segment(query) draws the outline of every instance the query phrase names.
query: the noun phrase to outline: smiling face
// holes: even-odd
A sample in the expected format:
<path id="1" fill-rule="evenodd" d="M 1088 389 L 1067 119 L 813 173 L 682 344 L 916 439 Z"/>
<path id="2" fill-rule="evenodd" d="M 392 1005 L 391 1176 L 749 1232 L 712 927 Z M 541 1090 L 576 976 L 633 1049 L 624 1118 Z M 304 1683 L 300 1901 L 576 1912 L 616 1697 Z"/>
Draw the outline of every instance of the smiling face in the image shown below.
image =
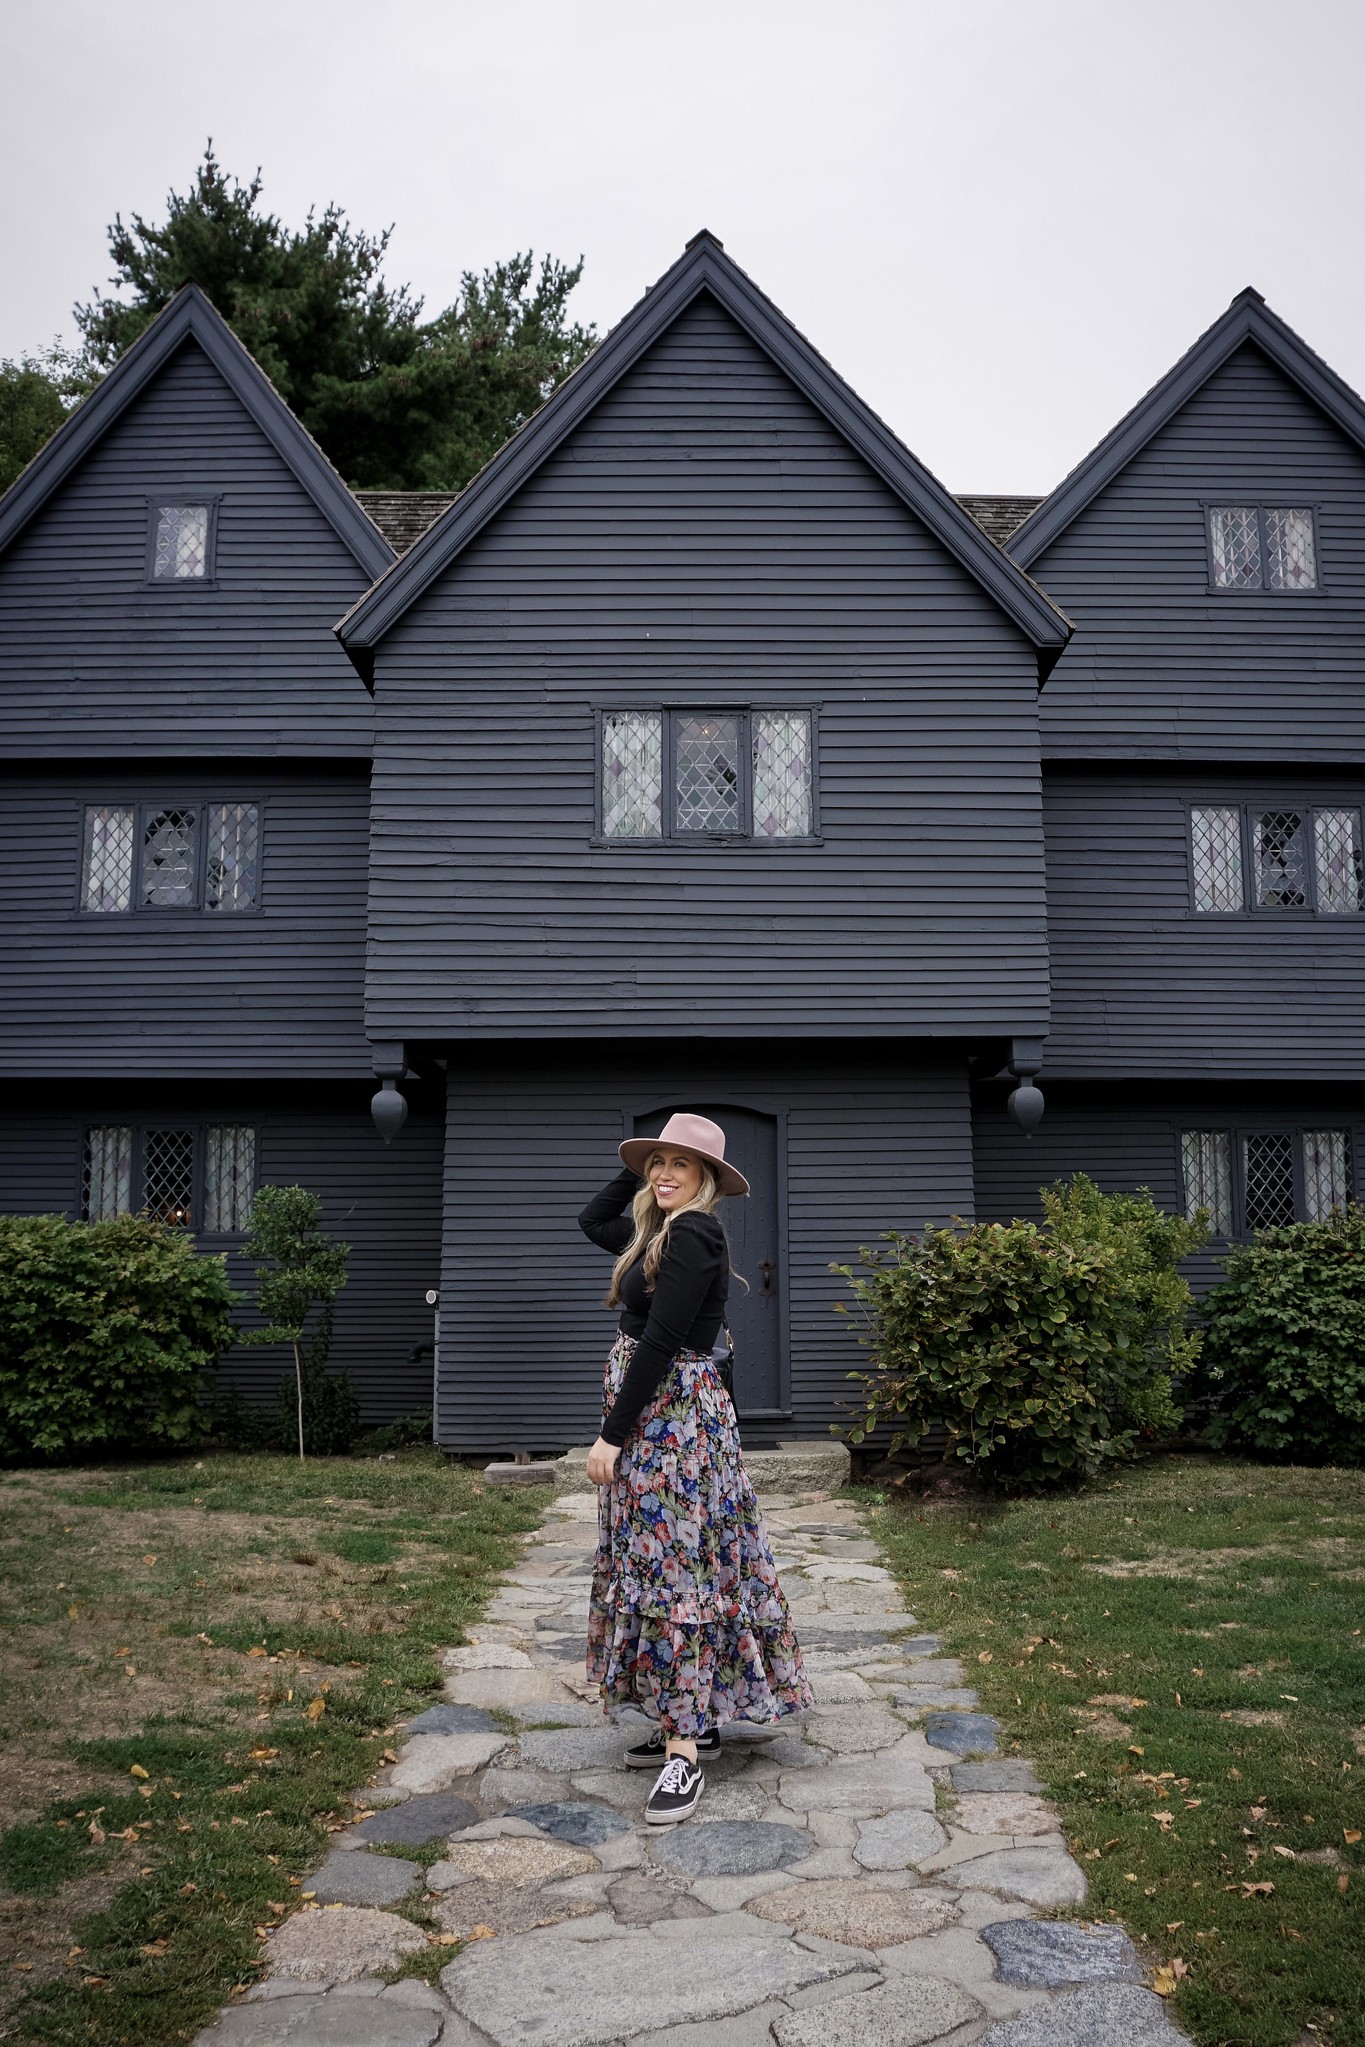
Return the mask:
<path id="1" fill-rule="evenodd" d="M 702 1166 L 696 1155 L 684 1150 L 660 1150 L 651 1153 L 645 1165 L 645 1176 L 659 1208 L 666 1214 L 680 1208 L 699 1194 L 703 1186 Z"/>

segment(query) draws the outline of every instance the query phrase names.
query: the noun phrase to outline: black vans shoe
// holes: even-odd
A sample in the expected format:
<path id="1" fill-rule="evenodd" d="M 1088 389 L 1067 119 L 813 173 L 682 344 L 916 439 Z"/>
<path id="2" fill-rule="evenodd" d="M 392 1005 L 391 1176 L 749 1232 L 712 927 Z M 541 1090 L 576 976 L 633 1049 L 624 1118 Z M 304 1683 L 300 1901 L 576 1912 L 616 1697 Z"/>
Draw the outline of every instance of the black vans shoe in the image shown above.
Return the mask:
<path id="1" fill-rule="evenodd" d="M 656 1729 L 649 1739 L 628 1749 L 623 1759 L 628 1767 L 659 1769 L 666 1760 L 666 1737 L 662 1730 Z M 720 1749 L 719 1731 L 713 1730 L 697 1738 L 698 1759 L 719 1755 Z"/>
<path id="2" fill-rule="evenodd" d="M 705 1786 L 704 1773 L 698 1765 L 679 1754 L 672 1757 L 665 1764 L 650 1794 L 645 1815 L 647 1824 L 657 1826 L 673 1825 L 686 1820 L 696 1808 Z"/>

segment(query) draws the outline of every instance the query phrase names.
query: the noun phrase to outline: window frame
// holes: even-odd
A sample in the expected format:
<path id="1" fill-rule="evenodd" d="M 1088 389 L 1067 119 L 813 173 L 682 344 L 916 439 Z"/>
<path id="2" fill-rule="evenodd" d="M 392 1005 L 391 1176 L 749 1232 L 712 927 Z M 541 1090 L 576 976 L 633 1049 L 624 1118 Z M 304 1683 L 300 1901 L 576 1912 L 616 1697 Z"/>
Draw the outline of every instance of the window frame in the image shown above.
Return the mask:
<path id="1" fill-rule="evenodd" d="M 1326 1114 L 1288 1119 L 1262 1116 L 1248 1120 L 1209 1118 L 1178 1122 L 1174 1136 L 1175 1173 L 1182 1217 L 1188 1213 L 1182 1141 L 1187 1133 L 1200 1132 L 1227 1134 L 1231 1144 L 1230 1175 L 1233 1230 L 1226 1235 L 1211 1231 L 1211 1246 L 1252 1242 L 1253 1234 L 1246 1222 L 1244 1149 L 1246 1138 L 1263 1135 L 1288 1136 L 1292 1139 L 1295 1223 L 1307 1222 L 1303 1138 L 1308 1131 L 1340 1130 L 1347 1134 L 1350 1151 L 1350 1200 L 1358 1200 L 1359 1132 L 1357 1122 Z"/>
<path id="2" fill-rule="evenodd" d="M 135 917 L 163 918 L 181 916 L 231 923 L 260 914 L 263 905 L 267 806 L 263 796 L 247 794 L 228 796 L 216 793 L 202 796 L 191 794 L 162 800 L 139 797 L 80 798 L 77 805 L 77 874 L 75 912 L 80 919 L 108 923 Z M 216 807 L 250 806 L 257 811 L 257 885 L 255 899 L 249 906 L 227 910 L 211 909 L 206 905 L 208 826 L 209 813 Z M 196 815 L 195 840 L 195 901 L 190 904 L 160 905 L 142 902 L 142 855 L 147 817 L 172 809 L 193 810 Z M 86 816 L 91 809 L 130 809 L 134 814 L 133 883 L 130 905 L 126 910 L 89 909 L 85 904 L 86 876 L 85 864 Z"/>
<path id="3" fill-rule="evenodd" d="M 147 497 L 147 524 L 143 581 L 146 588 L 162 594 L 198 592 L 217 588 L 217 545 L 219 508 L 223 494 L 185 490 L 167 491 Z M 203 505 L 207 510 L 204 577 L 157 578 L 155 574 L 157 529 L 160 511 L 170 503 Z"/>
<path id="4" fill-rule="evenodd" d="M 684 848 L 738 848 L 775 852 L 823 845 L 820 814 L 820 703 L 812 701 L 752 702 L 703 701 L 634 697 L 622 702 L 594 702 L 594 818 L 591 845 L 594 849 L 627 850 L 657 854 Z M 734 717 L 738 722 L 738 749 L 741 766 L 740 811 L 743 829 L 736 831 L 679 831 L 674 824 L 676 805 L 674 720 L 680 717 Z M 658 837 L 606 835 L 603 818 L 603 726 L 605 718 L 630 713 L 658 715 L 662 721 L 661 770 L 662 780 L 661 831 Z M 804 714 L 811 723 L 811 831 L 802 835 L 755 835 L 752 829 L 753 784 L 752 721 L 755 714 Z"/>
<path id="5" fill-rule="evenodd" d="M 85 1220 L 84 1179 L 87 1133 L 95 1128 L 120 1127 L 132 1130 L 132 1147 L 129 1183 L 129 1213 L 141 1213 L 145 1181 L 145 1138 L 148 1130 L 183 1129 L 192 1132 L 191 1225 L 184 1233 L 196 1241 L 201 1239 L 232 1245 L 246 1241 L 247 1230 L 211 1231 L 204 1229 L 207 1132 L 213 1128 L 244 1127 L 252 1129 L 254 1140 L 252 1199 L 261 1188 L 261 1124 L 259 1118 L 169 1114 L 163 1117 L 130 1117 L 113 1111 L 101 1121 L 93 1116 L 82 1119 L 76 1137 L 76 1218 Z"/>
<path id="6" fill-rule="evenodd" d="M 1220 600 L 1269 600 L 1277 603 L 1284 599 L 1300 600 L 1320 597 L 1326 594 L 1321 537 L 1321 505 L 1316 499 L 1298 498 L 1290 502 L 1224 497 L 1201 500 L 1206 556 L 1206 583 L 1208 594 Z M 1309 588 L 1274 589 L 1265 581 L 1268 559 L 1266 524 L 1267 511 L 1308 510 L 1313 523 L 1313 541 L 1317 573 L 1315 584 Z M 1256 514 L 1261 563 L 1261 582 L 1253 587 L 1235 588 L 1216 583 L 1212 520 L 1213 512 L 1234 507 L 1253 510 Z"/>
<path id="7" fill-rule="evenodd" d="M 1355 912 L 1323 910 L 1318 903 L 1319 886 L 1314 822 L 1319 812 L 1353 812 L 1360 826 L 1362 846 L 1365 850 L 1365 798 L 1337 800 L 1315 797 L 1300 800 L 1278 797 L 1263 799 L 1207 797 L 1185 801 L 1185 848 L 1188 906 L 1186 915 L 1202 924 L 1248 918 L 1276 922 L 1309 919 L 1328 927 L 1340 926 L 1365 932 L 1365 885 L 1362 889 L 1360 906 Z M 1307 902 L 1300 906 L 1271 906 L 1260 903 L 1256 883 L 1254 817 L 1273 810 L 1296 812 L 1301 818 L 1306 841 Z M 1243 902 L 1239 910 L 1201 910 L 1196 901 L 1193 816 L 1196 811 L 1235 809 L 1239 816 Z"/>

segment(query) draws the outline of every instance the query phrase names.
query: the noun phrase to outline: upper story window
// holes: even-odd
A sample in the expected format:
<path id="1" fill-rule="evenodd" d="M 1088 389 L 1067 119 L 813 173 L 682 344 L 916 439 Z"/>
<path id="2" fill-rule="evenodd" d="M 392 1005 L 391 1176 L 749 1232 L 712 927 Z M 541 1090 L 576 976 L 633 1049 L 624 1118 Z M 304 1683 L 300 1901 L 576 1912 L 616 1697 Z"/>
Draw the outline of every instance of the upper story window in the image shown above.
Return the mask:
<path id="1" fill-rule="evenodd" d="M 218 801 L 174 806 L 143 804 L 88 806 L 85 812 L 80 908 L 94 912 L 127 912 L 140 909 L 183 908 L 231 912 L 255 909 L 259 896 L 260 806 L 252 802 Z"/>
<path id="2" fill-rule="evenodd" d="M 1319 588 L 1318 559 L 1314 511 L 1309 507 L 1242 505 L 1209 506 L 1208 510 L 1211 586 L 1218 591 L 1266 591 L 1288 594 L 1312 593 Z"/>
<path id="3" fill-rule="evenodd" d="M 1248 910 L 1298 910 L 1324 915 L 1358 913 L 1365 907 L 1365 867 L 1360 810 L 1340 806 L 1264 808 L 1256 805 L 1195 806 L 1191 812 L 1191 848 L 1194 909 L 1200 913 Z"/>
<path id="4" fill-rule="evenodd" d="M 256 1188 L 257 1131 L 249 1125 L 116 1125 L 91 1126 L 84 1132 L 81 1219 L 94 1222 L 122 1213 L 143 1212 L 174 1227 L 211 1235 L 245 1233 Z"/>
<path id="5" fill-rule="evenodd" d="M 811 710 L 650 709 L 606 712 L 601 718 L 600 789 L 601 837 L 619 841 L 808 840 L 815 835 L 814 719 Z"/>
<path id="6" fill-rule="evenodd" d="M 1181 1166 L 1186 1213 L 1192 1218 L 1200 1208 L 1207 1212 L 1213 1236 L 1228 1238 L 1297 1221 L 1320 1222 L 1347 1205 L 1353 1193 L 1352 1133 L 1347 1129 L 1205 1129 L 1184 1131 L 1181 1136 Z"/>
<path id="7" fill-rule="evenodd" d="M 151 524 L 149 578 L 155 584 L 182 584 L 211 581 L 214 570 L 213 557 L 217 506 L 209 501 L 193 504 L 168 504 L 153 502 L 150 508 Z"/>

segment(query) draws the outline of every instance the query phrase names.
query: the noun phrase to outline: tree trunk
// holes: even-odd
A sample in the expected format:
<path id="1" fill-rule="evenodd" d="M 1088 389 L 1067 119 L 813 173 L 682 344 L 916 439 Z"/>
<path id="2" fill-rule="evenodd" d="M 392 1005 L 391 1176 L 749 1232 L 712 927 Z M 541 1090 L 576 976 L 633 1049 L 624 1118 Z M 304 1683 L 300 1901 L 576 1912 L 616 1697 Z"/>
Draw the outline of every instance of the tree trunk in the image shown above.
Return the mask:
<path id="1" fill-rule="evenodd" d="M 301 1462 L 305 1459 L 304 1443 L 303 1386 L 303 1376 L 300 1344 L 295 1340 L 292 1345 L 296 1372 L 298 1440 L 298 1453 Z"/>

